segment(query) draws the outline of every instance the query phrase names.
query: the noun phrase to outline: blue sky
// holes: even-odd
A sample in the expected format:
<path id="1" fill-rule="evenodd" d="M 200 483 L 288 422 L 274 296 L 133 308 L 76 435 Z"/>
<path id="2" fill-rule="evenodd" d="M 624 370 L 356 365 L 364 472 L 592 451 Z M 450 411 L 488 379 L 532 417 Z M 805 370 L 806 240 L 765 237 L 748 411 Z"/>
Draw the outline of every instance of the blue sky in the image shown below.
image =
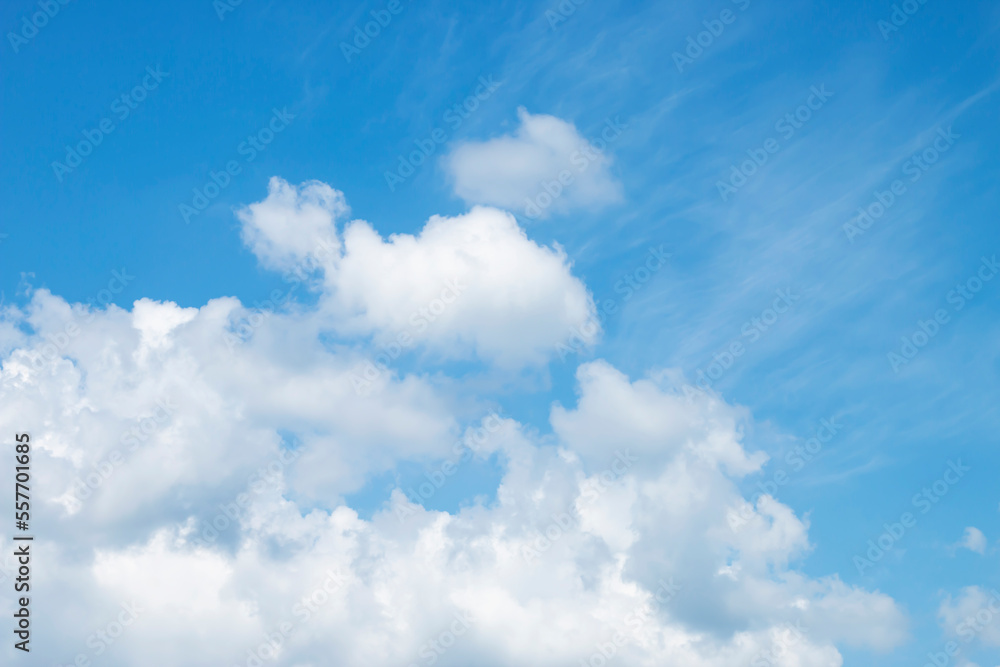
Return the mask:
<path id="1" fill-rule="evenodd" d="M 246 1 L 223 12 L 218 1 L 169 4 L 68 2 L 29 40 L 6 40 L 1 49 L 4 210 L 0 226 L 0 288 L 5 306 L 25 307 L 40 287 L 72 303 L 96 298 L 118 269 L 135 276 L 112 300 L 127 311 L 141 297 L 194 309 L 227 295 L 249 306 L 283 285 L 281 277 L 244 238 L 237 210 L 266 198 L 271 176 L 296 184 L 317 180 L 345 194 L 351 217 L 366 220 L 383 236 L 419 233 L 431 216 L 459 216 L 477 202 L 509 209 L 533 243 L 560 246 L 596 304 L 616 302 L 594 347 L 515 368 L 480 358 L 452 360 L 439 350 L 407 352 L 396 369 L 468 391 L 546 439 L 552 404 L 576 405 L 578 365 L 600 358 L 635 380 L 657 369 L 680 369 L 691 383 L 736 341 L 743 351 L 711 385 L 727 404 L 745 406 L 752 416 L 743 444 L 772 458 L 738 485 L 748 499 L 780 469 L 789 473 L 776 498 L 808 521 L 812 550 L 793 563 L 808 578 L 838 574 L 844 583 L 891 596 L 908 615 L 908 638 L 885 652 L 839 643 L 845 665 L 915 665 L 949 641 L 940 609 L 966 587 L 1000 588 L 997 454 L 1000 279 L 971 292 L 1000 252 L 998 225 L 1000 5 L 927 1 L 893 26 L 893 2 L 589 2 L 413 3 L 403 0 L 376 37 L 347 59 L 344 46 L 388 4 Z M 498 137 L 514 137 L 533 115 L 559 118 L 591 142 L 612 122 L 624 128 L 604 146 L 594 180 L 541 216 L 527 216 L 524 207 L 471 196 L 459 148 L 487 151 Z M 971 468 L 879 562 L 859 573 L 854 560 L 958 459 Z M 480 497 L 494 503 L 505 463 L 497 457 L 468 470 L 427 508 L 455 512 Z M 436 461 L 375 472 L 346 496 L 364 518 L 386 503 L 392 486 L 416 483 Z M 792 470 L 788 454 L 815 434 L 825 418 L 840 429 L 801 470 Z M 52 166 L 108 119 L 113 130 L 70 172 Z M 385 174 L 429 138 L 435 152 L 392 189 Z M 186 220 L 183 210 L 230 162 L 238 168 L 203 210 Z M 0 7 L 3 33 L 18 33 L 37 4 L 15 0 Z M 671 256 L 631 292 L 620 283 L 645 265 L 652 246 Z M 924 324 L 935 332 L 911 360 L 894 368 L 891 359 Z M 964 649 L 961 658 L 988 667 L 998 660 L 987 636 Z M 719 184 L 754 156 L 767 158 L 723 198 Z M 862 233 L 847 226 L 879 199 L 886 210 Z M 956 547 L 969 526 L 986 535 L 984 553 Z M 483 88 L 483 81 L 498 83 L 463 117 L 448 113 Z M 331 346 L 377 344 L 377 332 L 351 337 L 341 332 Z M 274 140 L 251 152 L 244 142 L 269 126 Z M 790 308 L 762 327 L 781 292 Z M 304 504 L 332 511 L 343 498 L 336 495 Z M 306 309 L 320 297 L 304 288 L 295 298 Z M 467 403 L 457 421 L 473 424 L 476 411 Z M 584 198 L 606 186 L 607 197 Z"/>

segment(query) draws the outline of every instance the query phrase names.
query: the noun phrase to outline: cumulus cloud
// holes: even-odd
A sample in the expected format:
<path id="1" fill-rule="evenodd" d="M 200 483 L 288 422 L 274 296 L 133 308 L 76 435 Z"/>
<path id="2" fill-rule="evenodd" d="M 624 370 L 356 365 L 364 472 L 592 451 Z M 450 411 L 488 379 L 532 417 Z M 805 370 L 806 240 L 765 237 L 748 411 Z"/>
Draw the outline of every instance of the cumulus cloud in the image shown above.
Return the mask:
<path id="1" fill-rule="evenodd" d="M 290 272 L 314 268 L 320 258 L 327 258 L 339 249 L 335 225 L 337 220 L 348 214 L 349 209 L 342 193 L 321 182 L 312 181 L 296 187 L 277 177 L 270 179 L 267 199 L 249 205 L 236 213 L 242 225 L 242 237 L 244 242 L 267 268 Z"/>
<path id="2" fill-rule="evenodd" d="M 447 358 L 477 358 L 511 367 L 544 362 L 556 352 L 557 346 L 594 319 L 594 302 L 582 282 L 572 275 L 571 264 L 562 248 L 541 246 L 530 240 L 510 214 L 481 206 L 455 218 L 433 216 L 418 235 L 396 234 L 384 240 L 369 223 L 355 219 L 338 232 L 337 221 L 347 211 L 342 194 L 316 181 L 297 188 L 274 177 L 266 199 L 239 211 L 245 239 L 264 265 L 298 273 L 321 272 L 321 300 L 327 326 L 346 334 L 373 335 L 379 343 L 407 349 L 419 345 Z"/>
<path id="3" fill-rule="evenodd" d="M 520 125 L 514 133 L 485 141 L 460 143 L 443 160 L 444 166 L 454 184 L 455 193 L 467 202 L 492 205 L 523 214 L 530 218 L 546 217 L 551 212 L 564 213 L 580 207 L 595 207 L 621 201 L 623 188 L 610 171 L 612 161 L 607 149 L 627 126 L 618 119 L 609 119 L 591 140 L 582 136 L 573 124 L 550 115 L 532 115 L 521 107 L 517 113 Z"/>
<path id="4" fill-rule="evenodd" d="M 490 403 L 436 386 L 420 375 L 393 373 L 381 378 L 381 391 L 362 398 L 351 389 L 350 372 L 364 351 L 325 344 L 323 333 L 340 319 L 394 332 L 393 308 L 370 313 L 336 291 L 400 303 L 413 278 L 393 265 L 434 272 L 437 263 L 468 261 L 471 313 L 530 312 L 518 282 L 487 256 L 494 250 L 526 272 L 567 268 L 558 252 L 530 243 L 506 214 L 483 209 L 455 219 L 434 218 L 421 234 L 381 240 L 362 222 L 326 239 L 340 249 L 318 262 L 319 303 L 276 310 L 264 317 L 231 298 L 215 299 L 197 309 L 144 299 L 127 308 L 92 309 L 37 289 L 25 305 L 0 310 L 0 321 L 10 325 L 0 366 L 0 422 L 6 432 L 32 433 L 37 559 L 33 598 L 38 659 L 68 665 L 82 657 L 103 665 L 322 665 L 334 654 L 338 665 L 566 665 L 612 653 L 621 666 L 738 667 L 765 659 L 778 666 L 841 667 L 840 645 L 890 650 L 906 636 L 906 617 L 891 597 L 848 585 L 835 576 L 809 577 L 798 567 L 811 550 L 808 522 L 768 495 L 747 506 L 739 483 L 759 471 L 765 458 L 742 442 L 750 414 L 711 395 L 685 392 L 678 372 L 656 372 L 634 380 L 603 360 L 579 367 L 575 404 L 552 406 L 548 433 L 506 417 L 485 432 L 477 428 Z M 500 462 L 503 477 L 488 500 L 470 501 L 453 513 L 427 510 L 395 487 L 382 507 L 365 519 L 345 499 L 372 479 L 407 462 L 442 470 L 489 457 Z M 290 226 L 255 225 L 252 211 L 248 223 L 268 232 L 265 255 L 282 267 L 307 270 L 308 251 Z M 265 207 L 275 220 L 304 208 L 282 183 L 272 183 L 285 208 Z M 456 239 L 467 234 L 495 235 L 466 261 Z M 454 463 L 455 444 L 463 435 L 476 446 Z M 334 200 L 320 188 L 306 198 L 322 208 Z M 477 329 L 454 322 L 451 330 L 485 341 Z M 254 322 L 252 336 L 233 336 L 240 322 Z M 377 268 L 350 266 L 354 252 Z M 332 227 L 314 224 L 306 234 L 326 234 Z M 12 474 L 10 457 L 3 458 L 0 475 Z M 7 558 L 1 575 L 13 575 Z"/>

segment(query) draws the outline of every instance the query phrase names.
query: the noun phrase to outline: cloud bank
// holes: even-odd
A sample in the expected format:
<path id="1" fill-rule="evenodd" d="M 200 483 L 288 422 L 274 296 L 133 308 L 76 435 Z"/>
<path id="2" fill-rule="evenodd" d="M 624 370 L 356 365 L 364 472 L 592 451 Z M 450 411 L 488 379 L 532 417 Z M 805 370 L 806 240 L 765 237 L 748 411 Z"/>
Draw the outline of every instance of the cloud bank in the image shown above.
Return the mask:
<path id="1" fill-rule="evenodd" d="M 767 495 L 748 507 L 738 483 L 759 471 L 766 458 L 742 444 L 750 414 L 709 394 L 685 392 L 677 371 L 656 371 L 635 380 L 600 359 L 579 366 L 575 404 L 551 406 L 548 433 L 510 418 L 482 420 L 494 404 L 435 379 L 435 359 L 471 354 L 484 369 L 539 362 L 592 304 L 561 249 L 537 245 L 503 212 L 479 207 L 458 218 L 432 218 L 419 234 L 381 238 L 367 222 L 347 222 L 344 197 L 321 182 L 295 187 L 275 178 L 266 198 L 240 211 L 244 240 L 267 267 L 284 272 L 319 296 L 309 308 L 291 299 L 265 313 L 223 296 L 195 309 L 141 298 L 130 308 L 93 309 L 36 289 L 25 306 L 2 309 L 0 420 L 7 433 L 26 431 L 33 435 L 37 548 L 35 596 L 39 658 L 62 665 L 82 658 L 106 665 L 326 665 L 423 665 L 558 666 L 613 659 L 622 666 L 737 667 L 762 659 L 781 666 L 840 667 L 839 645 L 889 650 L 906 637 L 906 616 L 890 597 L 844 584 L 836 575 L 810 578 L 797 567 L 811 550 L 807 521 Z M 429 479 L 449 483 L 451 468 L 494 457 L 503 474 L 491 500 L 472 500 L 453 513 L 427 510 L 396 487 L 369 519 L 344 500 L 375 476 L 408 462 L 428 467 Z M 359 394 L 351 376 L 368 355 L 410 328 L 409 312 L 439 297 L 448 279 L 464 285 L 446 311 L 413 336 L 413 348 L 432 352 L 419 373 L 391 370 L 378 376 L 376 391 Z"/>

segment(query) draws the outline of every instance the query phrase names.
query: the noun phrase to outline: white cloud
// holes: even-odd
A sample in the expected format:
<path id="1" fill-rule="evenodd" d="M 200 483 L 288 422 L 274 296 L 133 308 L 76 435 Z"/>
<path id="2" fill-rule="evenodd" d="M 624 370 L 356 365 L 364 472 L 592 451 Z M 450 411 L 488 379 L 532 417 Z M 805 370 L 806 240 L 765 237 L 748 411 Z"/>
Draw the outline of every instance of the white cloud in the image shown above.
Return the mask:
<path id="1" fill-rule="evenodd" d="M 418 236 L 395 235 L 385 242 L 364 222 L 353 223 L 344 233 L 345 253 L 333 275 L 328 275 L 329 303 L 336 314 L 367 331 L 376 332 L 384 340 L 409 335 L 443 356 L 475 356 L 507 365 L 542 362 L 554 354 L 558 345 L 593 317 L 595 307 L 583 283 L 572 275 L 568 260 L 560 248 L 545 248 L 529 240 L 510 214 L 493 209 L 479 207 L 457 218 L 432 217 Z"/>
<path id="2" fill-rule="evenodd" d="M 697 446 L 699 459 L 710 465 L 722 464 L 734 473 L 743 474 L 757 470 L 767 457 L 762 452 L 749 457 L 739 443 L 737 424 L 748 417 L 744 411 L 713 399 L 704 401 L 705 412 L 697 415 L 701 420 L 683 416 L 690 408 L 690 400 L 682 394 L 663 393 L 661 387 L 669 384 L 671 376 L 665 374 L 631 383 L 625 375 L 605 363 L 582 365 L 577 374 L 582 393 L 579 406 L 575 411 L 568 411 L 557 405 L 553 412 L 553 426 L 560 435 L 575 442 L 578 449 L 593 462 L 609 455 L 607 449 L 621 438 L 641 455 L 658 463 Z"/>
<path id="3" fill-rule="evenodd" d="M 424 510 L 396 489 L 384 509 L 364 520 L 343 497 L 405 462 L 436 465 L 453 454 L 453 442 L 487 403 L 459 388 L 447 395 L 419 376 L 398 373 L 382 378 L 382 392 L 357 397 L 349 380 L 360 352 L 322 344 L 320 335 L 345 308 L 347 323 L 394 331 L 393 308 L 366 314 L 337 299 L 335 288 L 398 304 L 413 281 L 405 269 L 434 272 L 437 264 L 463 262 L 454 239 L 468 233 L 495 234 L 470 261 L 469 309 L 489 319 L 491 307 L 529 313 L 530 308 L 496 299 L 503 289 L 529 299 L 494 254 L 519 264 L 517 272 L 557 280 L 566 266 L 557 252 L 534 245 L 500 212 L 482 209 L 456 219 L 434 218 L 419 236 L 396 236 L 384 242 L 360 222 L 348 228 L 339 253 L 323 261 L 320 304 L 277 311 L 257 321 L 252 336 L 233 344 L 230 330 L 253 314 L 233 298 L 215 299 L 198 309 L 141 299 L 130 309 L 89 310 L 38 289 L 24 308 L 3 310 L 14 331 L 0 368 L 0 424 L 6 432 L 32 432 L 38 560 L 35 586 L 37 658 L 48 663 L 71 664 L 78 654 L 107 665 L 320 665 L 395 665 L 567 665 L 612 649 L 621 667 L 683 664 L 698 667 L 737 667 L 779 653 L 781 666 L 841 667 L 838 644 L 888 650 L 906 637 L 906 618 L 891 597 L 846 585 L 836 576 L 809 578 L 797 566 L 810 550 L 808 523 L 775 499 L 762 496 L 738 529 L 727 518 L 745 503 L 738 482 L 759 470 L 764 458 L 742 444 L 749 413 L 709 395 L 683 395 L 677 371 L 633 380 L 602 360 L 579 367 L 576 405 L 552 407 L 550 435 L 509 419 L 487 439 L 481 455 L 497 453 L 504 469 L 493 503 L 474 502 L 455 514 Z M 142 611 L 99 657 L 88 637 L 112 623 L 125 604 Z M 267 256 L 292 269 L 302 266 L 302 243 L 268 245 Z M 390 268 L 379 273 L 350 265 L 355 255 Z M 4 456 L 0 473 L 10 479 L 12 462 Z"/>
<path id="4" fill-rule="evenodd" d="M 618 138 L 626 126 L 617 119 L 610 119 L 591 141 L 580 134 L 573 124 L 553 116 L 531 114 L 521 107 L 518 111 L 520 126 L 514 133 L 482 142 L 468 142 L 458 145 L 444 160 L 444 166 L 454 183 L 455 193 L 466 202 L 498 206 L 533 218 L 546 216 L 550 212 L 564 213 L 580 207 L 595 207 L 621 201 L 623 188 L 610 171 L 611 160 L 606 147 Z"/>
<path id="5" fill-rule="evenodd" d="M 976 640 L 988 646 L 1000 646 L 1000 591 L 993 589 L 984 589 L 977 586 L 971 586 L 962 589 L 956 600 L 949 596 L 941 603 L 938 612 L 938 618 L 947 636 L 960 638 L 965 642 Z"/>
<path id="6" fill-rule="evenodd" d="M 455 218 L 433 216 L 418 235 L 396 234 L 385 240 L 364 220 L 347 223 L 340 238 L 335 225 L 340 214 L 346 211 L 342 194 L 314 181 L 298 189 L 277 178 L 270 180 L 268 199 L 239 211 L 245 237 L 265 265 L 303 274 L 318 269 L 323 273 L 321 291 L 323 324 L 345 334 L 373 335 L 381 345 L 422 346 L 445 358 L 478 358 L 511 367 L 545 362 L 556 352 L 557 346 L 594 318 L 595 306 L 583 283 L 572 275 L 570 262 L 560 247 L 542 247 L 529 239 L 510 214 L 481 206 Z"/>
<path id="7" fill-rule="evenodd" d="M 987 546 L 987 540 L 984 534 L 978 528 L 972 527 L 966 527 L 962 540 L 956 546 L 961 548 L 965 548 L 981 555 L 985 554 Z"/>
<path id="8" fill-rule="evenodd" d="M 238 211 L 237 216 L 242 224 L 242 239 L 266 267 L 286 272 L 312 268 L 314 263 L 327 257 L 339 249 L 335 226 L 336 221 L 349 213 L 349 209 L 342 193 L 321 182 L 311 181 L 296 187 L 277 177 L 272 177 L 268 185 L 268 197 L 264 200 L 250 205 Z"/>

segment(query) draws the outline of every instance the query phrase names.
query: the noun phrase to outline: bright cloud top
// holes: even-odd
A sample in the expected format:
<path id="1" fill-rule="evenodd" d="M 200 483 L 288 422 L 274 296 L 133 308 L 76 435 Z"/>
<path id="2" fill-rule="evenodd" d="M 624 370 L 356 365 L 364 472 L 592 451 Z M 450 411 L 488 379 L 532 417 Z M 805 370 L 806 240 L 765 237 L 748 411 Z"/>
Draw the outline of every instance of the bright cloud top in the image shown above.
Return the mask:
<path id="1" fill-rule="evenodd" d="M 557 346 L 594 319 L 595 306 L 583 283 L 572 275 L 570 262 L 561 248 L 540 246 L 529 239 L 510 214 L 480 206 L 456 218 L 433 216 L 418 235 L 396 234 L 385 240 L 366 222 L 358 220 L 343 225 L 342 234 L 336 228 L 347 210 L 343 195 L 323 183 L 311 182 L 297 188 L 276 177 L 270 181 L 267 199 L 238 211 L 245 240 L 264 265 L 296 274 L 321 273 L 322 310 L 330 326 L 345 334 L 373 335 L 378 343 L 396 352 L 419 344 L 446 358 L 478 358 L 510 367 L 544 362 L 557 351 Z"/>
<path id="2" fill-rule="evenodd" d="M 580 134 L 573 124 L 550 115 L 532 115 L 521 107 L 518 111 L 520 126 L 514 133 L 481 142 L 468 142 L 458 145 L 444 160 L 444 165 L 454 184 L 455 193 L 467 202 L 494 205 L 533 218 L 547 217 L 551 213 L 564 213 L 583 206 L 596 207 L 622 200 L 622 187 L 610 171 L 612 161 L 606 150 L 628 127 L 618 119 L 609 119 L 590 140 Z"/>

